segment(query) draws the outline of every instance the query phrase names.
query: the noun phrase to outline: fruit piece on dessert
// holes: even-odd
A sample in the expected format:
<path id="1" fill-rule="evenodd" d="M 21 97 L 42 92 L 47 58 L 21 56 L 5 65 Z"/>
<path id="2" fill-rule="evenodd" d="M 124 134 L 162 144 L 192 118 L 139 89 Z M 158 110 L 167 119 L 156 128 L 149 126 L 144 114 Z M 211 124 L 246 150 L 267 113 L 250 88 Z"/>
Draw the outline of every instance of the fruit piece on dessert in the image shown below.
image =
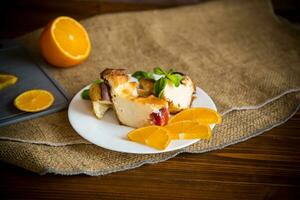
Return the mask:
<path id="1" fill-rule="evenodd" d="M 124 69 L 105 69 L 101 74 L 101 78 L 109 85 L 111 98 L 117 116 L 121 124 L 136 128 L 146 126 L 152 124 L 162 126 L 167 124 L 169 118 L 168 105 L 168 101 L 156 97 L 150 93 L 145 95 L 149 89 L 145 84 L 141 89 L 140 86 L 137 82 L 130 82 L 130 76 L 126 73 Z M 140 89 L 144 90 L 142 96 Z"/>
<path id="2" fill-rule="evenodd" d="M 176 87 L 174 83 L 172 81 L 168 80 L 163 92 L 162 98 L 169 102 L 169 109 L 170 113 L 174 114 L 177 113 L 182 110 L 188 108 L 190 108 L 194 97 L 195 90 L 195 86 L 193 82 L 189 76 L 184 75 L 181 81 L 180 82 L 179 86 Z"/>
<path id="3" fill-rule="evenodd" d="M 110 99 L 109 89 L 107 85 L 106 84 L 102 82 L 103 83 L 94 83 L 90 86 L 89 93 L 90 98 L 92 103 L 93 110 L 97 118 L 99 119 L 103 118 L 103 116 L 107 110 L 111 107 L 112 103 Z"/>

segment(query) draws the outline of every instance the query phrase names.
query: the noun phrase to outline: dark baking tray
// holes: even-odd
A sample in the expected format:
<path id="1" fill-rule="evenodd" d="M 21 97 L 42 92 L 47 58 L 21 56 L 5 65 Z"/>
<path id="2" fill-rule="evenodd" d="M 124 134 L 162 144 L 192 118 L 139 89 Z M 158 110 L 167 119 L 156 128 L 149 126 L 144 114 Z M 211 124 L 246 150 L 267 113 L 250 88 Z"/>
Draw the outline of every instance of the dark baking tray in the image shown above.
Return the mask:
<path id="1" fill-rule="evenodd" d="M 22 121 L 31 119 L 55 112 L 63 109 L 68 106 L 69 99 L 66 93 L 59 84 L 55 80 L 50 77 L 46 70 L 41 61 L 37 62 L 37 60 L 30 56 L 26 49 L 16 42 L 8 41 L 0 41 L 0 74 L 11 74 L 17 76 L 18 80 L 16 84 L 8 87 L 0 91 L 0 127 Z M 44 89 L 50 91 L 54 95 L 55 99 L 54 104 L 49 108 L 47 110 L 35 113 L 31 113 L 20 111 L 14 107 L 13 102 L 14 98 L 23 92 L 32 89 Z"/>

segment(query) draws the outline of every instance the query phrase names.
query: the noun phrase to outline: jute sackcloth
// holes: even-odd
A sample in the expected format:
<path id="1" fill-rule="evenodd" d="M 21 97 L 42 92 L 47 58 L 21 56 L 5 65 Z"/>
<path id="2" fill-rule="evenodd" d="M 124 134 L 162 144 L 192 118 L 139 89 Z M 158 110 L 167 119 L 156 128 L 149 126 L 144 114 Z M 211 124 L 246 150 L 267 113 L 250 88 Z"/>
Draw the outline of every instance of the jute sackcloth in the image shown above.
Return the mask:
<path id="1" fill-rule="evenodd" d="M 204 140 L 186 148 L 172 152 L 152 155 L 141 155 L 121 153 L 107 150 L 89 143 L 83 139 L 71 128 L 65 111 L 1 128 L 0 133 L 0 155 L 1 161 L 11 163 L 38 173 L 79 174 L 100 175 L 136 167 L 146 163 L 153 163 L 166 160 L 182 152 L 199 153 L 221 148 L 248 139 L 284 122 L 294 114 L 299 107 L 300 101 L 300 36 L 299 31 L 280 21 L 274 16 L 269 2 L 260 0 L 229 0 L 227 1 L 207 1 L 198 5 L 162 10 L 104 15 L 92 17 L 82 22 L 89 34 L 92 45 L 92 52 L 87 61 L 77 67 L 65 69 L 46 67 L 50 74 L 59 81 L 71 96 L 77 93 L 80 89 L 99 77 L 99 72 L 108 67 L 119 67 L 127 69 L 129 73 L 139 70 L 150 70 L 154 67 L 172 68 L 190 75 L 199 87 L 203 89 L 210 95 L 217 105 L 218 109 L 223 115 L 223 123 L 214 129 L 213 136 L 210 140 Z M 40 30 L 24 36 L 20 39 L 33 55 L 40 57 L 38 53 L 38 41 Z"/>

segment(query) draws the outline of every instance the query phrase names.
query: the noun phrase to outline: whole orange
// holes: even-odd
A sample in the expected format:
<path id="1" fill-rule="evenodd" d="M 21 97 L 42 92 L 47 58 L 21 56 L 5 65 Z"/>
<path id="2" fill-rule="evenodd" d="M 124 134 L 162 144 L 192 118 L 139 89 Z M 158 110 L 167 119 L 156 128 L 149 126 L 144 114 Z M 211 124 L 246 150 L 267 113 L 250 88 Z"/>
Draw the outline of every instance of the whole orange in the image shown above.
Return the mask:
<path id="1" fill-rule="evenodd" d="M 87 32 L 81 24 L 75 20 L 69 17 L 62 16 L 57 18 L 52 21 L 46 26 L 41 34 L 40 39 L 40 45 L 41 53 L 46 60 L 51 64 L 58 67 L 70 67 L 78 64 L 84 61 L 89 55 L 91 50 L 91 46 L 89 37 Z"/>

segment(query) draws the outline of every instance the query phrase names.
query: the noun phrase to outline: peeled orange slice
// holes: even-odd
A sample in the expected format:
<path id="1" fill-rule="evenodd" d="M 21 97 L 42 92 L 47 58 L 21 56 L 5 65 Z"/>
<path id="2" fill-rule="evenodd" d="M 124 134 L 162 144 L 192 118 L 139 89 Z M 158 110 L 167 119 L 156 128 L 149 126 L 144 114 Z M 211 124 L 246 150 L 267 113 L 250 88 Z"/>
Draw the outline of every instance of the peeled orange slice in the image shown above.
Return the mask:
<path id="1" fill-rule="evenodd" d="M 191 108 L 182 111 L 177 114 L 169 120 L 169 123 L 173 123 L 186 120 L 197 121 L 201 123 L 208 124 L 220 124 L 222 120 L 221 121 L 221 116 L 214 110 L 207 108 Z"/>
<path id="2" fill-rule="evenodd" d="M 156 149 L 160 150 L 164 150 L 169 144 L 171 140 L 168 130 L 165 129 L 165 128 L 158 126 L 146 126 L 148 127 L 144 127 L 137 129 L 136 129 L 128 133 L 128 138 L 132 141 L 147 145 Z"/>
<path id="3" fill-rule="evenodd" d="M 15 106 L 20 110 L 28 112 L 36 112 L 41 111 L 46 109 L 52 105 L 54 101 L 54 99 L 53 95 L 49 92 L 45 90 L 42 90 L 36 89 L 34 90 L 29 90 L 25 92 L 24 92 L 15 98 L 14 103 Z"/>
<path id="4" fill-rule="evenodd" d="M 53 21 L 49 23 L 43 31 L 40 37 L 40 44 L 41 52 L 44 58 L 51 64 L 60 67 L 68 67 L 73 66 L 82 62 L 89 56 L 91 48 L 90 41 L 88 34 L 83 26 L 75 20 L 69 17 L 62 16 L 57 18 Z"/>
<path id="5" fill-rule="evenodd" d="M 169 135 L 172 137 L 170 138 L 176 140 L 179 139 L 209 139 L 211 136 L 211 130 L 208 124 L 202 124 L 197 121 L 179 121 L 177 122 L 171 123 L 164 127 L 165 128 L 169 131 Z"/>
<path id="6" fill-rule="evenodd" d="M 160 150 L 164 150 L 169 144 L 171 140 L 171 139 L 168 133 L 165 129 L 161 129 L 154 132 L 146 139 L 146 143 L 147 145 L 155 148 Z"/>
<path id="7" fill-rule="evenodd" d="M 12 85 L 16 83 L 18 78 L 16 76 L 12 75 L 4 74 L 0 74 L 0 90 L 5 88 L 6 87 L 10 85 Z"/>

